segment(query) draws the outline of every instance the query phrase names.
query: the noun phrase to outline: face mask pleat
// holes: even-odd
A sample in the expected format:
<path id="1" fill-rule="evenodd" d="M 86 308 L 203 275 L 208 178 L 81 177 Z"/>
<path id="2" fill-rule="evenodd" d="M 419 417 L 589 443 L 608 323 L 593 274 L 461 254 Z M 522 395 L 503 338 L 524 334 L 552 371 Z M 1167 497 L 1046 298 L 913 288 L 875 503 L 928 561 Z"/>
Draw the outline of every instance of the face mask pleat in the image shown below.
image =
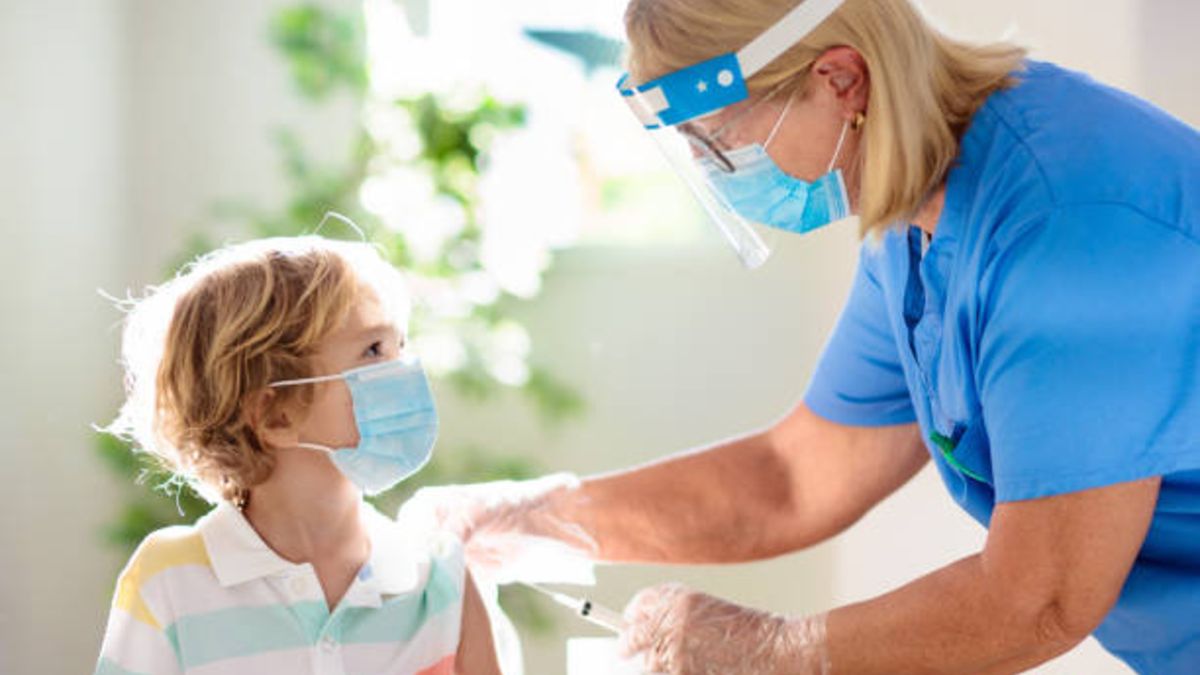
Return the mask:
<path id="1" fill-rule="evenodd" d="M 356 447 L 332 449 L 330 457 L 341 472 L 367 494 L 376 494 L 391 488 L 420 469 L 430 459 L 437 435 L 438 418 L 434 402 L 425 373 L 416 359 L 410 358 L 371 365 L 345 371 L 339 377 L 345 381 L 350 393 L 359 442 Z M 285 381 L 271 386 L 301 385 L 305 381 Z M 315 379 L 329 379 L 328 375 Z"/>
<path id="2" fill-rule="evenodd" d="M 371 420 L 359 420 L 359 432 L 361 436 L 371 436 L 406 433 L 415 434 L 423 430 L 435 433 L 438 421 L 436 411 L 431 409 L 407 414 L 386 416 Z"/>
<path id="3" fill-rule="evenodd" d="M 813 182 L 803 181 L 784 172 L 767 153 L 763 145 L 755 143 L 732 151 L 726 154 L 735 170 L 731 173 L 723 172 L 710 163 L 702 165 L 708 181 L 714 190 L 721 194 L 732 209 L 745 219 L 789 232 L 800 233 L 811 231 L 848 216 L 850 211 L 848 199 L 841 170 L 835 168 L 845 140 L 848 125 L 844 124 L 827 172 Z"/>
<path id="4" fill-rule="evenodd" d="M 433 405 L 428 385 L 422 373 L 401 375 L 402 379 L 378 379 L 360 382 L 356 381 L 348 382 L 352 397 L 356 404 L 356 410 L 361 409 L 366 414 L 362 419 L 370 420 L 388 416 L 408 414 L 432 409 Z"/>

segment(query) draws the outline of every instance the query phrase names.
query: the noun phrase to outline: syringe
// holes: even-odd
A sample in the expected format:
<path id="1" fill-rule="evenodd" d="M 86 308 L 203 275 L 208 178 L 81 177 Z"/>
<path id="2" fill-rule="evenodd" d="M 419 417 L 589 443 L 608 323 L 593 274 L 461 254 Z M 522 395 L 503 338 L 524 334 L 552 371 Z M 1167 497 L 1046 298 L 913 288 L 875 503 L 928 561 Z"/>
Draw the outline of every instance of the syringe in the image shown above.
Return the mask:
<path id="1" fill-rule="evenodd" d="M 585 598 L 577 598 L 567 594 L 555 591 L 533 583 L 519 582 L 524 585 L 550 598 L 559 604 L 568 608 L 587 621 L 618 634 L 622 632 L 624 625 L 623 617 L 614 611 L 597 604 Z"/>

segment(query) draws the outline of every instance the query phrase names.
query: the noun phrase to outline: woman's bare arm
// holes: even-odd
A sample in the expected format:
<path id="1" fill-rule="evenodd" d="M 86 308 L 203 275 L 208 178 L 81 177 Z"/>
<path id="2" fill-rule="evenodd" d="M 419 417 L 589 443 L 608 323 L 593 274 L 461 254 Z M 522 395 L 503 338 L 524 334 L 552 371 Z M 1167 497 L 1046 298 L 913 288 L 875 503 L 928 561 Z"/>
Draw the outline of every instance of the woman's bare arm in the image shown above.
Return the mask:
<path id="1" fill-rule="evenodd" d="M 563 492 L 546 505 L 550 512 L 566 522 L 577 523 L 598 543 L 598 559 L 615 562 L 698 563 L 738 562 L 772 557 L 816 544 L 845 529 L 885 497 L 909 480 L 928 460 L 915 424 L 871 428 L 842 425 L 823 419 L 801 404 L 785 418 L 767 430 L 618 473 L 587 479 L 580 490 Z"/>

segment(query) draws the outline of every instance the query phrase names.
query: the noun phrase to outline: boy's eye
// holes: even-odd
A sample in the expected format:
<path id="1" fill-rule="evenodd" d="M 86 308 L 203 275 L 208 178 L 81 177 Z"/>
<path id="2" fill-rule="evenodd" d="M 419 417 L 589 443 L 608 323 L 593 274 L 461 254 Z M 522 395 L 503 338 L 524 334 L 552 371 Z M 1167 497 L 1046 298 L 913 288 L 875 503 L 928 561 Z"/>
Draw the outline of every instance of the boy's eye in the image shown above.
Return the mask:
<path id="1" fill-rule="evenodd" d="M 364 353 L 364 356 L 370 358 L 378 357 L 383 355 L 383 343 L 380 341 L 376 341 L 370 345 Z"/>

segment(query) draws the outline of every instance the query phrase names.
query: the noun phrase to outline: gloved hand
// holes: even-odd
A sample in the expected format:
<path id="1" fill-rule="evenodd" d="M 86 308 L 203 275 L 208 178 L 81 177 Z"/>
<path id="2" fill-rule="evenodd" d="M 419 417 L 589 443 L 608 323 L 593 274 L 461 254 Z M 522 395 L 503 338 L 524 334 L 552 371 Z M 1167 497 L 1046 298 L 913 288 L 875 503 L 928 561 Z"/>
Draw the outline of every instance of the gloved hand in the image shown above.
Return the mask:
<path id="1" fill-rule="evenodd" d="M 598 549 L 595 541 L 579 524 L 568 522 L 552 508 L 552 501 L 577 499 L 580 481 L 574 474 L 562 473 L 525 481 L 500 481 L 468 485 L 423 488 L 402 506 L 397 519 L 404 527 L 419 531 L 450 531 L 463 541 L 467 561 L 477 579 L 490 584 L 503 584 L 515 581 L 585 584 L 594 584 L 593 559 Z"/>
<path id="2" fill-rule="evenodd" d="M 830 671 L 825 640 L 825 614 L 804 618 L 792 618 L 742 607 L 708 595 L 690 590 L 680 584 L 668 584 L 643 590 L 631 600 L 624 613 L 625 627 L 620 640 L 620 648 L 626 659 L 640 653 L 645 672 L 667 675 L 824 675 Z"/>

